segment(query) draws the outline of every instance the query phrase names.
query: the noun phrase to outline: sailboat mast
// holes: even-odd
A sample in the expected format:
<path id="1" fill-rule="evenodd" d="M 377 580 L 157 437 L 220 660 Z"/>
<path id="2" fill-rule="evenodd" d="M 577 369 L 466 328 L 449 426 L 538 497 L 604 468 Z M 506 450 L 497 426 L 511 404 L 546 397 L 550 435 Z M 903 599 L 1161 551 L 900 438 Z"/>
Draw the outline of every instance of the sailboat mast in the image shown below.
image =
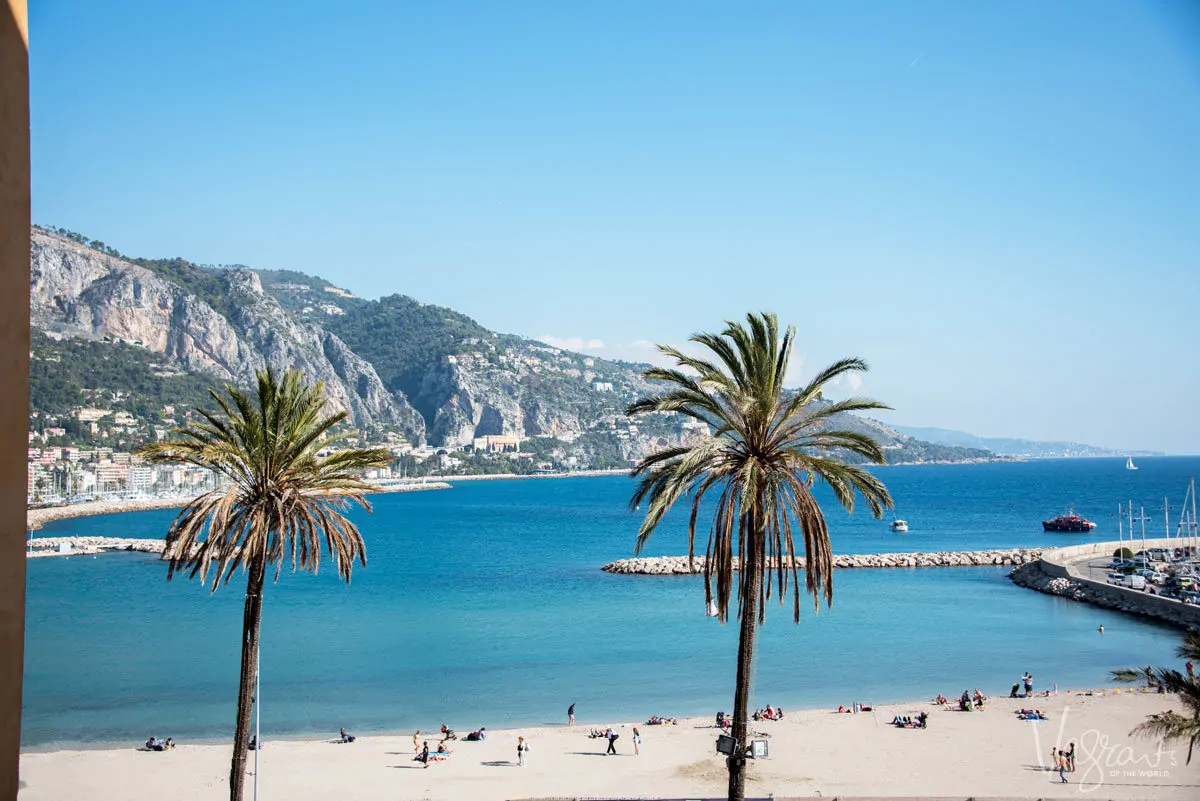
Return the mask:
<path id="1" fill-rule="evenodd" d="M 1146 548 L 1145 535 L 1145 522 L 1147 518 L 1144 513 L 1144 506 L 1139 511 L 1141 525 L 1141 529 L 1142 549 L 1144 552 Z"/>
<path id="2" fill-rule="evenodd" d="M 1196 484 L 1195 475 L 1192 478 L 1192 524 L 1188 533 L 1188 542 L 1189 546 L 1195 547 L 1194 539 L 1196 534 Z"/>
<path id="3" fill-rule="evenodd" d="M 1121 506 L 1119 503 L 1118 508 L 1119 540 L 1119 544 L 1118 555 L 1123 546 L 1123 528 L 1124 524 L 1123 515 L 1123 511 Z"/>
<path id="4" fill-rule="evenodd" d="M 1164 508 L 1165 530 L 1165 536 L 1168 541 L 1170 540 L 1169 515 L 1169 499 L 1165 495 L 1164 500 Z M 1168 546 L 1169 548 L 1169 541 Z"/>

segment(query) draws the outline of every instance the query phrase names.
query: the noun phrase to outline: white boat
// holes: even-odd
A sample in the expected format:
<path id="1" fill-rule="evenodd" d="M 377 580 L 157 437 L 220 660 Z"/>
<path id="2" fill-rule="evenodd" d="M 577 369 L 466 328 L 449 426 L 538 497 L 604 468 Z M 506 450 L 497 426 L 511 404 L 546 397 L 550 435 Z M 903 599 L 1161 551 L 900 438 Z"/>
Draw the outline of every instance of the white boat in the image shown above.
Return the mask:
<path id="1" fill-rule="evenodd" d="M 1133 463 L 1132 457 L 1127 457 L 1126 470 L 1136 470 L 1139 468 Z"/>
<path id="2" fill-rule="evenodd" d="M 897 532 L 908 532 L 908 525 L 906 521 L 901 519 L 896 519 L 891 524 L 891 530 Z"/>

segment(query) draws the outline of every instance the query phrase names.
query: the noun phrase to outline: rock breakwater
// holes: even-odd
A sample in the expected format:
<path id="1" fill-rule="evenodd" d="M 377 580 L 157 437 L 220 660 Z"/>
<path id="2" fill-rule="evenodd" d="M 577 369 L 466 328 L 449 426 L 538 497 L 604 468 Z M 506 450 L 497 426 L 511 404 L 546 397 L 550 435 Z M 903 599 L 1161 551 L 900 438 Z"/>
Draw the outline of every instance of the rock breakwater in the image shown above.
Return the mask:
<path id="1" fill-rule="evenodd" d="M 114 551 L 123 551 L 162 554 L 165 548 L 165 539 L 116 538 L 93 536 L 83 537 L 50 537 L 34 538 L 29 541 L 31 549 L 27 555 L 33 557 L 83 555 Z M 70 549 L 64 552 L 59 550 L 64 544 Z"/>
<path id="2" fill-rule="evenodd" d="M 1034 560 L 1012 571 L 1009 578 L 1019 586 L 1040 592 L 1121 612 L 1153 618 L 1200 632 L 1200 608 L 1183 604 L 1176 601 L 1134 590 L 1126 589 L 1072 576 L 1056 575 L 1046 570 L 1041 560 Z"/>
<path id="3" fill-rule="evenodd" d="M 893 553 L 858 555 L 838 555 L 834 557 L 834 568 L 866 568 L 942 567 L 1023 565 L 1039 557 L 1044 549 L 1003 549 L 981 551 Z M 602 566 L 604 571 L 616 574 L 635 575 L 685 575 L 704 572 L 705 558 L 700 555 L 690 562 L 687 556 L 649 557 L 622 559 Z M 805 567 L 805 559 L 795 559 L 797 568 Z M 734 557 L 734 569 L 738 568 L 738 559 Z"/>

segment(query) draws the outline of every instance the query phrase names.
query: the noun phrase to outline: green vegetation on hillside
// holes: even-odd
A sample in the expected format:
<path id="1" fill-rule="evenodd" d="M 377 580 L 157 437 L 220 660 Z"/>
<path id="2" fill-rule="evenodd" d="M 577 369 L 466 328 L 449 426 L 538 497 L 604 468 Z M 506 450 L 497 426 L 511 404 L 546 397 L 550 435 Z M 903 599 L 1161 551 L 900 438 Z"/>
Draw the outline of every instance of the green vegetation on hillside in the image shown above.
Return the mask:
<path id="1" fill-rule="evenodd" d="M 423 304 L 407 296 L 391 295 L 376 301 L 358 304 L 346 311 L 345 315 L 332 318 L 326 322 L 328 329 L 342 339 L 352 350 L 375 366 L 381 378 L 389 389 L 402 391 L 416 404 L 420 383 L 430 367 L 443 357 L 457 352 L 463 338 L 486 338 L 493 334 L 466 316 L 446 308 Z M 437 409 L 416 407 L 428 422 L 433 419 Z"/>
<path id="2" fill-rule="evenodd" d="M 160 421 L 162 405 L 174 405 L 182 409 L 211 405 L 207 389 L 217 384 L 212 378 L 188 373 L 169 363 L 161 356 L 131 345 L 75 339 L 54 340 L 35 330 L 31 334 L 30 411 L 57 416 L 67 415 L 73 408 L 87 406 L 126 411 L 149 422 Z"/>

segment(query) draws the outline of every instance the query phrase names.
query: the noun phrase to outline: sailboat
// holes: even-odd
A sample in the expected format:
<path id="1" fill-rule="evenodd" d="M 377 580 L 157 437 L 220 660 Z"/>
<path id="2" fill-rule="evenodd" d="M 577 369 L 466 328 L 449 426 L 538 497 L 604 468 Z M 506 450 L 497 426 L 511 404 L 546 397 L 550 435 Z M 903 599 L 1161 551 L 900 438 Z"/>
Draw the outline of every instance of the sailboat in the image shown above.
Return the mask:
<path id="1" fill-rule="evenodd" d="M 1132 457 L 1127 457 L 1126 470 L 1136 470 L 1139 468 L 1133 463 Z"/>

